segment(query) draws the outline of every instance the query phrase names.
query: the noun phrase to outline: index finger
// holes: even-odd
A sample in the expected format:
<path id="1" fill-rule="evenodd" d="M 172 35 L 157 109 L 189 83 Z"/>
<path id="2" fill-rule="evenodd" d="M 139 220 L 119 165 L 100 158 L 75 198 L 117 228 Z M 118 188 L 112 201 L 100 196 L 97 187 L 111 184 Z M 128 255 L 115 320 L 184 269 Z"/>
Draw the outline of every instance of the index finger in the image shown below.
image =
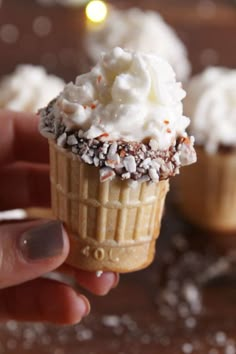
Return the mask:
<path id="1" fill-rule="evenodd" d="M 48 144 L 46 139 L 40 135 L 38 127 L 39 121 L 39 117 L 35 114 L 12 112 L 14 111 L 0 110 L 0 130 L 1 134 L 0 145 L 0 165 L 11 163 L 15 161 L 25 161 L 43 163 L 47 163 L 49 160 Z"/>

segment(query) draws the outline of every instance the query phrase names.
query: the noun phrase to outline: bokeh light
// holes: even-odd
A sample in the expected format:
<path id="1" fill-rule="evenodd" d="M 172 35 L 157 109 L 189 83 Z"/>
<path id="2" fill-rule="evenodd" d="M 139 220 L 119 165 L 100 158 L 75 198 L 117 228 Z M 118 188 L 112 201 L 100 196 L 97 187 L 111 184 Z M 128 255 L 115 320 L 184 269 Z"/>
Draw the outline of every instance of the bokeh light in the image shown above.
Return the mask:
<path id="1" fill-rule="evenodd" d="M 94 1 L 90 1 L 86 7 L 86 15 L 89 20 L 94 23 L 100 23 L 104 21 L 107 15 L 108 9 L 107 11 L 107 6 L 105 2 L 98 0 L 92 0 Z"/>
<path id="2" fill-rule="evenodd" d="M 10 44 L 15 43 L 18 39 L 19 35 L 19 31 L 17 27 L 15 25 L 11 24 L 5 24 L 0 27 L 0 38 L 6 43 Z"/>
<path id="3" fill-rule="evenodd" d="M 44 16 L 38 16 L 33 22 L 33 30 L 39 37 L 43 37 L 48 35 L 51 31 L 52 27 L 52 24 L 49 18 Z"/>

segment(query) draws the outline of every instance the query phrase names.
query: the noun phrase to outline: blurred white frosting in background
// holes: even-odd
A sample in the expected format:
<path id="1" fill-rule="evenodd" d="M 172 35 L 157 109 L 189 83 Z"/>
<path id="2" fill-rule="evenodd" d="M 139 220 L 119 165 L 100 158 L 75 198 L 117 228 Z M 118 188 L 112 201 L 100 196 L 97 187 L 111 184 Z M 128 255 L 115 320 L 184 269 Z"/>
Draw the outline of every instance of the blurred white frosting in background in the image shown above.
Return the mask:
<path id="1" fill-rule="evenodd" d="M 158 13 L 151 11 L 143 11 L 137 8 L 133 8 L 126 10 L 120 10 L 110 7 L 106 20 L 100 24 L 94 24 L 88 23 L 85 41 L 85 47 L 89 56 L 93 62 L 97 62 L 101 52 L 108 51 L 116 46 L 131 50 L 135 50 L 149 53 L 153 53 L 163 57 L 170 63 L 177 75 L 177 79 L 181 81 L 186 81 L 190 75 L 191 67 L 187 55 L 187 51 L 184 45 L 175 32 L 163 19 Z"/>
<path id="2" fill-rule="evenodd" d="M 40 108 L 48 104 L 49 101 L 57 96 L 64 88 L 64 81 L 58 77 L 48 74 L 43 67 L 26 64 L 26 65 L 18 65 L 13 73 L 2 78 L 0 82 L 0 108 L 2 108 L 16 111 L 35 112 Z"/>
<path id="3" fill-rule="evenodd" d="M 63 89 L 65 84 L 63 80 L 55 76 L 47 74 L 44 68 L 40 66 L 35 66 L 26 64 L 17 66 L 14 72 L 4 77 L 0 81 L 0 109 L 5 109 L 35 113 L 41 108 L 48 104 L 48 102 L 57 96 Z M 43 209 L 33 209 L 29 211 L 18 209 L 16 210 L 6 211 L 0 213 L 0 222 L 6 220 L 13 220 L 25 218 L 27 215 L 32 217 L 37 216 L 41 217 L 47 215 L 49 211 L 43 212 Z"/>
<path id="4" fill-rule="evenodd" d="M 236 147 L 236 69 L 231 69 L 220 67 L 209 67 L 200 74 L 191 79 L 187 88 L 187 97 L 184 101 L 184 106 L 185 114 L 188 114 L 191 118 L 190 131 L 195 137 L 197 144 L 202 145 L 208 153 L 215 153 L 220 146 Z"/>

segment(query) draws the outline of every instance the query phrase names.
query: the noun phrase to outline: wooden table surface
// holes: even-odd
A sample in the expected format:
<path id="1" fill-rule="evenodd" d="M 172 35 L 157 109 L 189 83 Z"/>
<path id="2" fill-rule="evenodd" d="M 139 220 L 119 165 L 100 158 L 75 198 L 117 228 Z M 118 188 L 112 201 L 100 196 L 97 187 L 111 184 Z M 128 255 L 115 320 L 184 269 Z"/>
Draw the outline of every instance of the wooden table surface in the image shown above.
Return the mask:
<path id="1" fill-rule="evenodd" d="M 119 287 L 102 299 L 89 295 L 92 305 L 92 313 L 83 323 L 72 327 L 58 327 L 39 324 L 22 324 L 11 321 L 0 326 L 0 353 L 31 354 L 51 353 L 56 354 L 171 354 L 189 353 L 214 354 L 236 354 L 236 279 L 234 250 L 236 235 L 211 235 L 188 226 L 178 214 L 170 200 L 167 206 L 160 238 L 158 242 L 155 262 L 148 269 L 128 275 L 122 275 Z M 60 7 L 40 7 L 35 1 L 4 0 L 0 12 L 0 52 L 1 58 L 0 75 L 11 72 L 17 63 L 27 63 L 44 64 L 48 70 L 62 76 L 67 80 L 73 79 L 76 74 L 85 70 L 87 63 L 82 44 L 84 32 L 84 21 L 83 10 Z M 122 7 L 135 5 L 147 8 L 158 9 L 173 26 L 187 45 L 194 72 L 199 72 L 205 65 L 214 64 L 235 67 L 236 59 L 236 8 L 233 1 L 189 0 L 117 1 L 117 5 Z M 32 28 L 35 19 L 42 16 L 50 20 L 51 28 L 49 34 L 41 37 L 34 33 Z M 14 24 L 13 35 L 9 44 L 4 36 L 3 25 Z"/>

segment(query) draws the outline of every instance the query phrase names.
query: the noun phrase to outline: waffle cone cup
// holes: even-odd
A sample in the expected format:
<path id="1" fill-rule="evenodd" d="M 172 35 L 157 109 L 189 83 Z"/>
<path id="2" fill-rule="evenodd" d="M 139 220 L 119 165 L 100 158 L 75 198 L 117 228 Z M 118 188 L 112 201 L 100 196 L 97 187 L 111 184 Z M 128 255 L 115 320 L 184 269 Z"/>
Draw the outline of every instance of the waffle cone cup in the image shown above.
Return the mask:
<path id="1" fill-rule="evenodd" d="M 219 152 L 213 155 L 207 154 L 201 147 L 196 148 L 198 159 L 197 163 L 187 167 L 176 180 L 178 185 L 178 189 L 181 193 L 178 197 L 179 206 L 182 212 L 190 222 L 206 229 L 214 231 L 225 232 L 229 232 L 236 231 L 236 152 Z"/>
<path id="2" fill-rule="evenodd" d="M 104 271 L 129 272 L 146 267 L 152 262 L 155 251 L 155 243 L 160 231 L 161 219 L 163 212 L 165 197 L 169 189 L 169 180 L 156 183 L 141 183 L 135 188 L 130 187 L 127 182 L 117 177 L 110 181 L 100 182 L 98 167 L 88 165 L 80 161 L 77 156 L 58 147 L 54 141 L 50 141 L 51 191 L 53 216 L 64 222 L 70 237 L 70 253 L 66 263 L 78 268 L 90 271 Z"/>

